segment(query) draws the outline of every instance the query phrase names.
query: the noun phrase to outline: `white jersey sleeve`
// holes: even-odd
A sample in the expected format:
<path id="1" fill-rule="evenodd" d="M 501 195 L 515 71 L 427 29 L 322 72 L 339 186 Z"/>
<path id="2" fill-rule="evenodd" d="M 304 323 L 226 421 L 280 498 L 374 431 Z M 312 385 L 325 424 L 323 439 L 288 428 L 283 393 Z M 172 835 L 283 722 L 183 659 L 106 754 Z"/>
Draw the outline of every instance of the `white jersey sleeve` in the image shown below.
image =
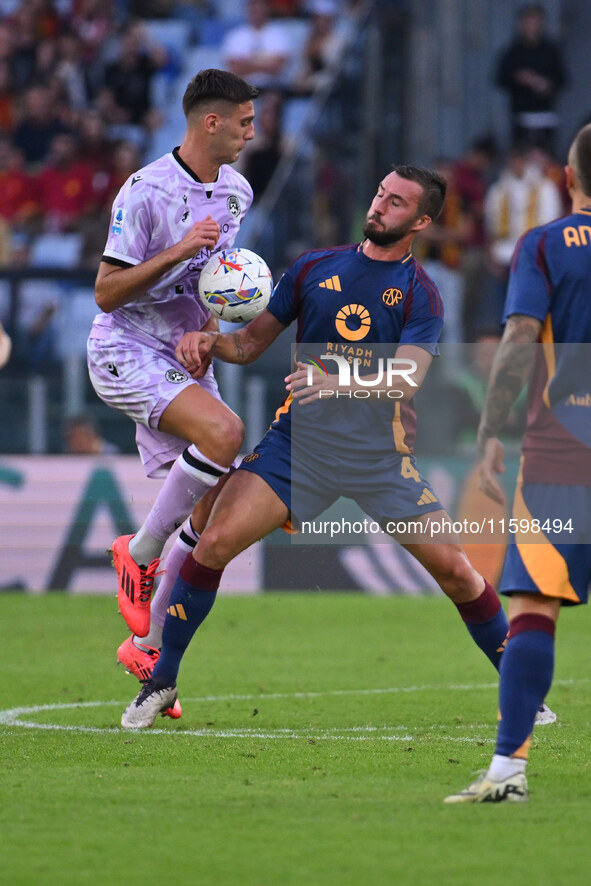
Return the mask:
<path id="1" fill-rule="evenodd" d="M 210 316 L 198 297 L 198 280 L 201 269 L 213 253 L 231 247 L 244 217 L 252 202 L 252 189 L 244 177 L 230 166 L 221 166 L 216 182 L 206 185 L 201 182 L 183 162 L 175 151 L 146 166 L 128 179 L 114 201 L 103 259 L 114 264 L 139 265 L 180 241 L 194 223 L 210 215 L 219 223 L 221 234 L 214 250 L 203 248 L 190 258 L 177 264 L 137 299 L 107 315 L 101 314 L 95 319 L 91 336 L 105 338 L 117 335 L 120 339 L 130 336 L 147 344 L 157 344 L 160 350 L 173 351 L 184 332 L 201 329 Z"/>
<path id="2" fill-rule="evenodd" d="M 145 260 L 148 253 L 153 231 L 154 210 L 153 205 L 154 198 L 158 193 L 157 188 L 151 186 L 147 183 L 142 187 L 138 187 L 141 177 L 133 176 L 123 185 L 116 198 L 112 208 L 108 238 L 103 256 L 135 266 Z"/>

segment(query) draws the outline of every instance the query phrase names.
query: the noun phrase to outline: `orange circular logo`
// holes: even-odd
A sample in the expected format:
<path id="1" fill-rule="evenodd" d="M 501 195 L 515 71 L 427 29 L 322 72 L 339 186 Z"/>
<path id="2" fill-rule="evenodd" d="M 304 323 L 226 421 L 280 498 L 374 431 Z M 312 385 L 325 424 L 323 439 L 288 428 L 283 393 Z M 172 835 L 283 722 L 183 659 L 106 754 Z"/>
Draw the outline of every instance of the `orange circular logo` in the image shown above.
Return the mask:
<path id="1" fill-rule="evenodd" d="M 401 301 L 403 297 L 403 293 L 400 289 L 396 288 L 388 288 L 382 295 L 382 300 L 385 305 L 389 307 L 396 305 Z"/>
<path id="2" fill-rule="evenodd" d="M 371 318 L 369 312 L 364 306 L 357 304 L 349 304 L 340 309 L 336 316 L 335 321 L 336 328 L 339 334 L 348 341 L 359 341 L 365 338 L 369 332 L 371 325 Z"/>

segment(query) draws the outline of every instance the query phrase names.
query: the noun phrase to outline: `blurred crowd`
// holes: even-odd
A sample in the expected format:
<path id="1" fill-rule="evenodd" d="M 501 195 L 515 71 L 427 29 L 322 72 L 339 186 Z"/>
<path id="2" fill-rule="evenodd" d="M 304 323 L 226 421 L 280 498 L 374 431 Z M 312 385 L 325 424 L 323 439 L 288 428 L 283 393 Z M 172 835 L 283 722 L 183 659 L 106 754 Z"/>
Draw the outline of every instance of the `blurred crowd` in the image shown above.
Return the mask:
<path id="1" fill-rule="evenodd" d="M 563 167 L 554 154 L 561 120 L 557 111 L 559 95 L 569 81 L 560 44 L 548 34 L 545 5 L 537 2 L 525 2 L 518 9 L 513 34 L 498 55 L 491 83 L 506 94 L 510 143 L 500 150 L 494 135 L 490 134 L 475 139 L 461 158 L 438 158 L 432 164 L 448 182 L 448 193 L 442 216 L 423 238 L 420 257 L 442 292 L 446 313 L 445 340 L 449 342 L 474 342 L 493 331 L 500 333 L 504 300 L 512 255 L 519 238 L 529 229 L 564 215 L 569 210 L 569 196 L 565 189 Z"/>
<path id="2" fill-rule="evenodd" d="M 127 175 L 138 165 L 150 134 L 158 125 L 159 112 L 152 105 L 151 84 L 155 74 L 171 64 L 165 49 L 153 40 L 143 23 L 124 16 L 122 5 L 110 0 L 24 0 L 20 2 L 0 1 L 0 217 L 2 224 L 0 255 L 4 264 L 12 263 L 14 249 L 22 253 L 23 243 L 32 247 L 38 235 L 75 232 L 83 243 L 91 223 L 110 202 Z"/>
<path id="3" fill-rule="evenodd" d="M 257 104 L 257 137 L 242 154 L 238 165 L 253 185 L 256 205 L 278 165 L 312 97 L 330 85 L 355 31 L 361 0 L 27 0 L 0 0 L 0 267 L 57 266 L 96 269 L 106 239 L 111 202 L 129 174 L 174 146 L 174 132 L 167 130 L 173 104 L 178 114 L 182 92 L 197 59 L 208 58 L 253 82 L 262 92 Z M 514 33 L 499 55 L 492 85 L 506 92 L 511 144 L 499 146 L 494 135 L 485 134 L 473 141 L 461 157 L 434 158 L 432 163 L 448 181 L 449 189 L 443 215 L 417 244 L 418 257 L 441 289 L 446 309 L 445 341 L 475 342 L 482 331 L 500 330 L 505 287 L 513 248 L 524 230 L 563 214 L 567 205 L 561 168 L 553 154 L 558 123 L 555 100 L 568 81 L 559 45 L 547 35 L 544 8 L 539 3 L 527 3 L 519 10 Z M 41 372 L 56 344 L 55 320 L 61 295 L 55 282 L 26 281 L 19 290 L 19 330 L 12 329 L 17 355 L 24 350 L 30 369 Z M 343 193 L 350 190 L 332 153 L 313 173 L 313 244 L 320 247 L 348 235 L 343 230 Z M 6 281 L 0 281 L 0 323 L 11 326 L 11 300 Z M 185 56 L 167 36 L 169 22 L 176 22 L 186 32 Z M 69 347 L 76 300 L 70 297 L 62 341 Z M 80 317 L 85 323 L 94 306 L 87 293 Z M 211 51 L 209 57 L 194 54 L 203 47 Z"/>
<path id="4" fill-rule="evenodd" d="M 565 214 L 568 209 L 568 194 L 565 190 L 563 168 L 546 149 L 527 142 L 516 142 L 508 151 L 499 152 L 494 135 L 485 135 L 475 140 L 460 158 L 436 158 L 431 165 L 448 181 L 448 191 L 442 214 L 415 243 L 415 254 L 439 287 L 444 301 L 446 316 L 444 340 L 448 342 L 475 342 L 480 330 L 501 329 L 503 307 L 511 260 L 515 246 L 523 233 L 533 226 L 544 224 Z"/>
<path id="5" fill-rule="evenodd" d="M 12 247 L 26 241 L 32 246 L 37 235 L 75 232 L 81 240 L 78 262 L 95 267 L 107 231 L 108 213 L 116 193 L 130 173 L 149 160 L 154 137 L 165 121 L 164 109 L 155 102 L 155 83 L 175 80 L 183 71 L 183 59 L 158 36 L 158 21 L 163 17 L 185 23 L 189 34 L 188 46 L 198 45 L 202 37 L 218 45 L 222 64 L 271 94 L 262 100 L 261 137 L 252 158 L 245 158 L 246 172 L 251 162 L 256 195 L 261 193 L 278 159 L 280 110 L 285 97 L 308 96 L 321 86 L 329 68 L 339 56 L 345 39 L 348 4 L 327 0 L 300 2 L 256 0 L 231 4 L 194 0 L 190 2 L 139 2 L 135 0 L 0 0 L 0 264 L 12 262 Z M 294 18 L 306 23 L 305 38 L 295 57 L 292 35 L 284 23 Z"/>
<path id="6" fill-rule="evenodd" d="M 260 198 L 282 155 L 287 135 L 282 119 L 289 103 L 295 129 L 302 104 L 324 87 L 345 46 L 359 5 L 355 0 L 109 0 L 0 0 L 0 268 L 56 267 L 96 270 L 105 243 L 112 201 L 128 176 L 175 145 L 183 89 L 196 71 L 193 65 L 227 67 L 254 83 L 262 91 L 257 108 L 258 139 L 241 157 L 241 170 L 252 182 L 256 200 Z M 31 372 L 43 371 L 70 347 L 76 300 L 68 294 L 68 312 L 60 311 L 64 288 L 52 281 L 31 280 L 20 284 L 16 325 L 8 282 L 0 279 L 0 320 L 14 336 L 13 364 L 21 359 Z M 95 304 L 86 292 L 80 318 L 86 324 Z M 194 55 L 204 47 L 210 55 Z M 170 23 L 178 28 L 171 37 Z"/>

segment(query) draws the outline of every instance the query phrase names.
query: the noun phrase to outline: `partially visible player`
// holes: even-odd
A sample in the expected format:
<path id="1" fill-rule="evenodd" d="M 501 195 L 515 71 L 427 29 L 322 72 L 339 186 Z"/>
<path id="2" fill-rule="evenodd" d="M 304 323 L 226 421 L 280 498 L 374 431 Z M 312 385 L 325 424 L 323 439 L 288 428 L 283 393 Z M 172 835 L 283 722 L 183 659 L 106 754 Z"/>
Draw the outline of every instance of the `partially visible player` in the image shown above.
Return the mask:
<path id="1" fill-rule="evenodd" d="M 591 375 L 588 364 L 591 345 L 591 124 L 579 131 L 570 148 L 565 174 L 573 208 L 570 215 L 526 233 L 515 251 L 505 309 L 506 328 L 493 368 L 479 429 L 479 443 L 482 454 L 481 487 L 493 500 L 504 503 L 504 493 L 495 474 L 504 470 L 502 445 L 497 437 L 534 364 L 529 387 L 528 421 L 522 448 L 522 463 L 513 505 L 513 516 L 523 522 L 524 531 L 513 537 L 508 547 L 501 582 L 501 591 L 509 596 L 510 635 L 501 661 L 499 698 L 500 716 L 495 753 L 487 772 L 466 789 L 445 799 L 449 803 L 527 801 L 526 763 L 536 711 L 550 689 L 553 673 L 555 628 L 561 606 L 587 603 L 591 572 Z M 542 532 L 524 530 L 538 519 Z"/>
<path id="2" fill-rule="evenodd" d="M 0 369 L 7 364 L 10 357 L 12 348 L 12 341 L 10 337 L 3 327 L 2 323 L 0 323 Z"/>
<path id="3" fill-rule="evenodd" d="M 254 134 L 254 102 L 258 90 L 230 72 L 211 69 L 199 72 L 188 85 L 182 100 L 187 126 L 181 146 L 131 175 L 114 201 L 108 238 L 96 280 L 96 301 L 102 312 L 95 318 L 88 342 L 88 366 L 93 387 L 104 402 L 129 416 L 136 424 L 136 442 L 148 477 L 167 477 L 145 522 L 136 535 L 119 537 L 113 544 L 113 561 L 117 571 L 119 608 L 133 634 L 146 638 L 150 629 L 150 600 L 162 550 L 167 539 L 185 520 L 202 497 L 225 477 L 242 444 L 243 422 L 221 401 L 211 366 L 205 361 L 200 372 L 191 377 L 175 356 L 175 349 L 185 332 L 218 327 L 198 298 L 198 273 L 213 252 L 231 246 L 252 200 L 252 190 L 245 178 L 231 167 Z M 148 638 L 148 649 L 154 645 L 154 638 Z"/>
<path id="4" fill-rule="evenodd" d="M 164 625 L 162 651 L 148 682 L 122 716 L 124 728 L 145 728 L 176 699 L 176 681 L 181 659 L 193 635 L 212 608 L 224 566 L 237 554 L 291 519 L 295 522 L 314 518 L 342 495 L 352 498 L 383 527 L 388 520 L 416 519 L 423 526 L 444 514 L 437 496 L 419 472 L 412 452 L 415 420 L 412 397 L 417 388 L 403 381 L 404 402 L 390 400 L 369 427 L 366 408 L 349 410 L 345 428 L 338 419 L 328 431 L 317 422 L 315 438 L 302 445 L 291 432 L 294 401 L 315 401 L 297 408 L 314 418 L 320 384 L 307 385 L 307 368 L 301 366 L 288 377 L 289 396 L 268 433 L 227 482 L 216 501 L 209 522 L 192 555 L 187 555 L 173 588 Z M 419 387 L 435 354 L 443 322 L 443 307 L 438 291 L 409 251 L 413 240 L 441 212 L 446 184 L 430 171 L 414 166 L 398 166 L 383 179 L 368 211 L 362 244 L 306 252 L 283 274 L 267 310 L 236 333 L 195 333 L 184 336 L 176 349 L 180 361 L 188 373 L 199 371 L 202 360 L 214 356 L 236 364 L 254 361 L 292 321 L 298 319 L 298 341 L 350 346 L 361 342 L 367 351 L 377 350 L 380 345 L 399 358 L 416 361 L 415 382 Z M 458 543 L 432 544 L 398 539 L 430 572 L 457 607 L 475 642 L 498 668 L 508 623 L 495 590 L 473 568 Z M 292 499 L 292 476 L 298 476 L 298 500 Z"/>

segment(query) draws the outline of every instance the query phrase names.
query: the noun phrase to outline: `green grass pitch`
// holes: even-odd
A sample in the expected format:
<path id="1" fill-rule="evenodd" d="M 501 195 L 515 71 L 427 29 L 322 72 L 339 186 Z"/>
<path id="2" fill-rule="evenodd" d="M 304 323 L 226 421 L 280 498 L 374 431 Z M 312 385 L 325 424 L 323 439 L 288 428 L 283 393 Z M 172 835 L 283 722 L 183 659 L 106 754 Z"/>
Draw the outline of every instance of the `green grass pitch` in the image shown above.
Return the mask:
<path id="1" fill-rule="evenodd" d="M 152 731 L 131 735 L 118 728 L 121 711 L 137 691 L 138 682 L 115 665 L 115 650 L 126 634 L 114 599 L 47 594 L 39 597 L 0 593 L 0 645 L 2 665 L 0 688 L 0 882 L 6 886 L 132 886 L 149 883 L 180 886 L 487 886 L 511 882 L 526 886 L 570 886 L 588 881 L 589 854 L 591 651 L 588 608 L 564 611 L 559 625 L 555 684 L 549 698 L 560 724 L 536 729 L 529 766 L 530 803 L 512 805 L 444 806 L 443 796 L 466 785 L 475 770 L 485 767 L 493 749 L 496 712 L 496 674 L 474 647 L 453 606 L 443 598 L 384 598 L 320 592 L 220 599 L 186 655 L 178 687 L 184 711 L 181 721 L 160 718 Z"/>

